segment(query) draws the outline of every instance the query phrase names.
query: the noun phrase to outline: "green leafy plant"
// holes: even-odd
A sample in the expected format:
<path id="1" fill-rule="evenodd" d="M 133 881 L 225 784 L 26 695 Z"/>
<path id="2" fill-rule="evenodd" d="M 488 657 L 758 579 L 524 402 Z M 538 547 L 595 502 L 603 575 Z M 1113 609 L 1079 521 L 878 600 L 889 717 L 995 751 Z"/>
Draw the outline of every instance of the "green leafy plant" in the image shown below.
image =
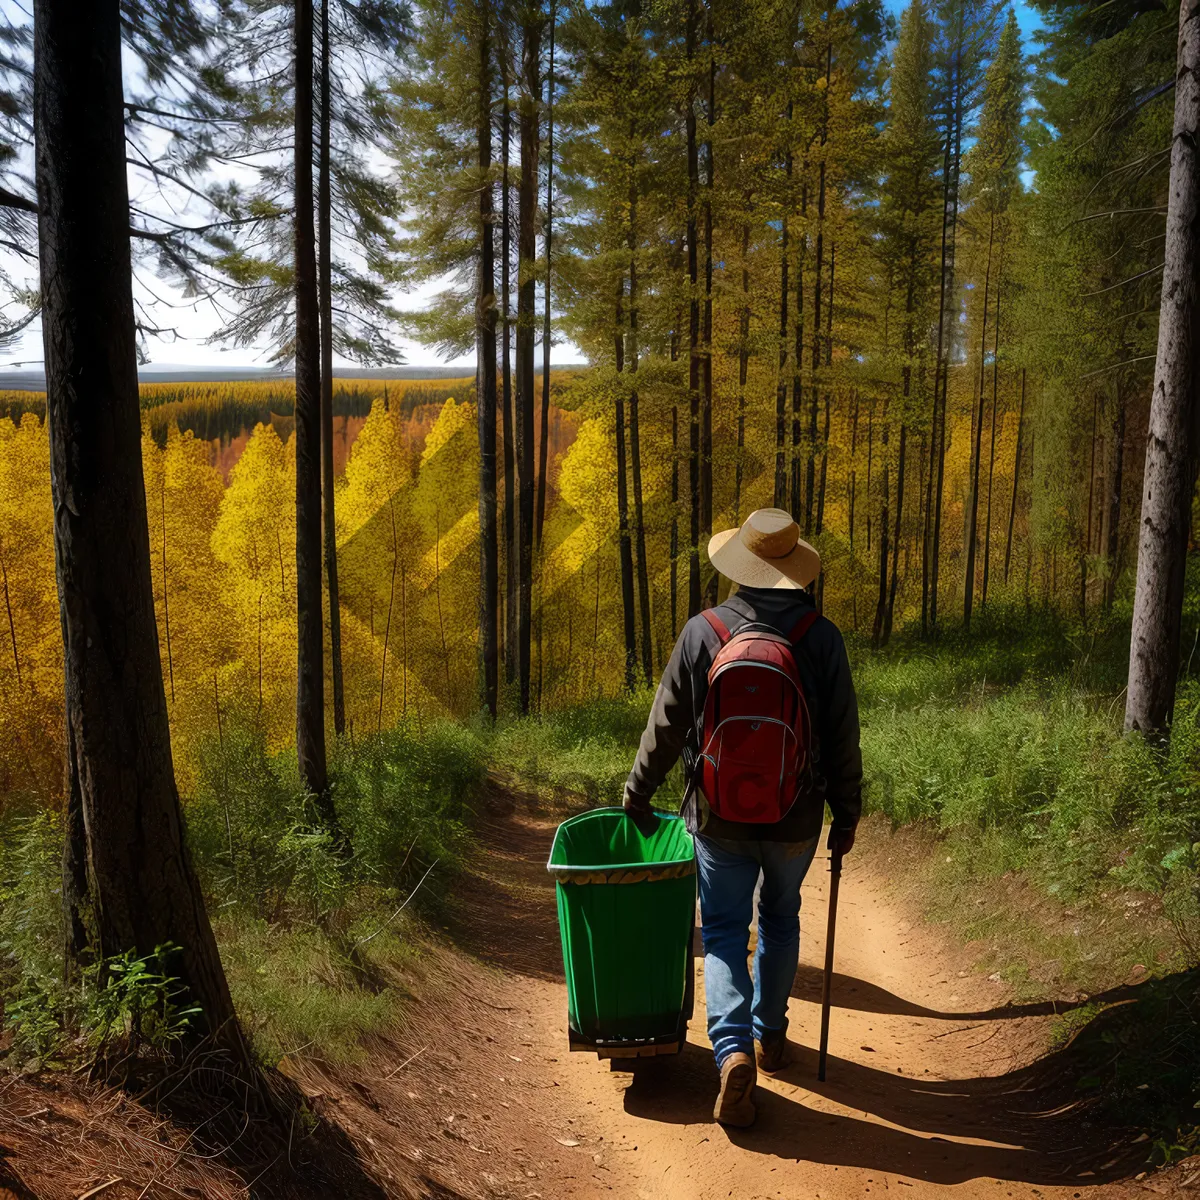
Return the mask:
<path id="1" fill-rule="evenodd" d="M 176 945 L 163 944 L 151 956 L 139 956 L 134 950 L 112 957 L 90 969 L 85 978 L 82 1023 L 89 1042 L 103 1053 L 114 1041 L 123 1042 L 130 1051 L 139 1047 L 166 1048 L 184 1036 L 201 1010 L 194 1006 L 182 1006 L 177 1002 L 182 992 L 178 978 L 169 973 L 169 962 L 180 951 Z"/>

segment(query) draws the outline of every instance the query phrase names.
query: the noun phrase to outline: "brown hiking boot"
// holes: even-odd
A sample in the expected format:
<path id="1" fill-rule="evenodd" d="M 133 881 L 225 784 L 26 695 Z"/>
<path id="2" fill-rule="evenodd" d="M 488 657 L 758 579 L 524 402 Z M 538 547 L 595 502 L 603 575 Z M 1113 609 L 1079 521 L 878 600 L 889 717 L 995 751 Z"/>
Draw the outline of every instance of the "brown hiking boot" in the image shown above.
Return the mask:
<path id="1" fill-rule="evenodd" d="M 779 1031 L 768 1035 L 756 1043 L 757 1068 L 768 1074 L 773 1074 L 788 1066 L 791 1060 L 790 1048 L 784 1031 Z"/>
<path id="2" fill-rule="evenodd" d="M 755 1121 L 756 1111 L 752 1095 L 758 1078 L 754 1062 L 750 1055 L 743 1053 L 734 1053 L 727 1058 L 721 1067 L 721 1087 L 714 1109 L 714 1119 L 721 1124 L 741 1128 L 750 1126 Z"/>

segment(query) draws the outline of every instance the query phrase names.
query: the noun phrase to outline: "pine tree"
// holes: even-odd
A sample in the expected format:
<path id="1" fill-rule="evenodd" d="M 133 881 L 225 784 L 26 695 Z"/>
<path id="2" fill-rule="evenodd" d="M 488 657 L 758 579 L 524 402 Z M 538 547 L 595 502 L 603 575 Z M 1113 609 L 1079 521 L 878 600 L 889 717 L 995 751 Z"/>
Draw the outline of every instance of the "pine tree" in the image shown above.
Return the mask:
<path id="1" fill-rule="evenodd" d="M 883 615 L 877 618 L 881 641 L 886 642 L 893 627 L 898 579 L 897 560 L 902 532 L 905 464 L 909 429 L 921 423 L 928 400 L 925 395 L 927 340 L 936 301 L 937 241 L 940 231 L 937 174 L 941 152 L 930 83 L 934 66 L 933 29 L 923 0 L 915 0 L 903 13 L 892 68 L 888 121 L 882 148 L 885 174 L 881 182 L 879 251 L 884 261 L 890 290 L 898 292 L 896 303 L 902 313 L 897 359 L 900 396 L 892 401 L 890 413 L 900 424 L 896 490 L 896 512 L 891 575 Z"/>
<path id="2" fill-rule="evenodd" d="M 167 959 L 162 969 L 201 1010 L 185 1042 L 209 1036 L 245 1070 L 250 1063 L 186 844 L 175 779 L 154 611 L 146 500 L 141 460 L 122 85 L 121 15 L 117 0 L 92 6 L 84 20 L 73 2 L 39 0 L 35 8 L 35 118 L 37 193 L 42 210 L 40 252 L 49 429 L 57 519 L 55 529 L 63 640 L 68 761 L 63 886 L 68 962 L 76 968 L 128 952 Z"/>
<path id="3" fill-rule="evenodd" d="M 997 236 L 1003 237 L 1011 202 L 1018 187 L 1022 155 L 1021 127 L 1024 86 L 1020 37 L 1015 15 L 1010 13 L 995 56 L 987 69 L 981 116 L 976 141 L 966 161 L 970 172 L 970 216 L 976 236 L 981 238 L 986 227 L 987 250 L 980 327 L 978 398 L 974 415 L 971 472 L 967 509 L 963 621 L 969 629 L 973 605 L 977 543 L 977 532 L 986 382 L 986 341 L 989 297 Z"/>

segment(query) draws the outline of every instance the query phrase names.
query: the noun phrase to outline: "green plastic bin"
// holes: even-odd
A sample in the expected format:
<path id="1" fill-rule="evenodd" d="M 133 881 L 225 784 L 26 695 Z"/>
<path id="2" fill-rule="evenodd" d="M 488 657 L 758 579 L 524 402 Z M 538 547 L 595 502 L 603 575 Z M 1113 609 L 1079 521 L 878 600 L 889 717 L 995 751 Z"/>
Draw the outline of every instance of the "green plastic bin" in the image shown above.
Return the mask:
<path id="1" fill-rule="evenodd" d="M 693 841 L 677 814 L 660 814 L 656 832 L 645 838 L 621 808 L 601 808 L 571 818 L 558 827 L 547 866 L 556 879 L 557 906 L 568 995 L 569 1040 L 572 1050 L 595 1050 L 602 1057 L 632 1057 L 677 1052 L 684 1041 L 693 1001 L 691 946 L 695 912 L 696 868 Z"/>

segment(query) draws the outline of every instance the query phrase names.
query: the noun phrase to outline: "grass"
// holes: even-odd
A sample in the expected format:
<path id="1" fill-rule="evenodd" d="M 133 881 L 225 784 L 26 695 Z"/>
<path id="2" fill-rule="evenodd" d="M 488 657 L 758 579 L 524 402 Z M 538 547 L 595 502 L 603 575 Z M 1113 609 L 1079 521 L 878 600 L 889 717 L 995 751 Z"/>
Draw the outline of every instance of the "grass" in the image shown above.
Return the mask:
<path id="1" fill-rule="evenodd" d="M 1079 1008 L 1055 1033 L 1079 1067 L 1080 1088 L 1155 1129 L 1160 1160 L 1193 1146 L 1200 1063 L 1196 965 L 1200 960 L 1200 680 L 1182 680 L 1171 744 L 1162 750 L 1122 734 L 1120 693 L 1128 650 L 1122 615 L 1084 632 L 1055 617 L 994 608 L 981 616 L 969 638 L 954 633 L 931 645 L 904 633 L 884 653 L 850 642 L 862 717 L 867 808 L 901 834 L 894 842 L 931 913 L 977 947 L 980 970 L 1000 973 L 1020 1000 L 1102 994 L 1113 985 L 1144 978 L 1135 1005 Z M 347 858 L 317 822 L 290 755 L 269 755 L 252 726 L 231 724 L 203 749 L 197 787 L 184 801 L 190 836 L 238 1007 L 264 1060 L 314 1048 L 331 1061 L 355 1061 L 366 1038 L 392 1024 L 405 1000 L 404 970 L 423 945 L 414 921 L 438 914 L 448 883 L 468 852 L 473 798 L 490 772 L 509 778 L 555 805 L 618 804 L 652 698 L 648 692 L 524 719 L 404 728 L 335 751 L 334 802 L 351 848 Z M 57 884 L 58 829 L 52 815 L 9 810 L 0 833 L 0 974 L 9 1022 L 28 1026 L 20 1054 L 48 1036 L 45 1013 L 63 1014 Z M 684 782 L 677 768 L 658 797 L 664 807 L 677 803 Z M 1184 621 L 1200 621 L 1200 603 L 1191 603 Z"/>
<path id="2" fill-rule="evenodd" d="M 196 870 L 206 893 L 235 1002 L 258 1053 L 266 1063 L 314 1046 L 326 1061 L 356 1061 L 367 1035 L 390 1028 L 405 997 L 404 966 L 422 951 L 421 921 L 439 913 L 450 880 L 468 851 L 470 806 L 485 774 L 485 744 L 469 726 L 447 723 L 397 729 L 356 745 L 340 744 L 331 763 L 334 804 L 350 848 L 346 854 L 316 821 L 312 804 L 299 782 L 294 754 L 270 755 L 254 727 L 231 724 L 202 748 L 197 788 L 183 803 Z M 14 1063 L 56 1061 L 86 1045 L 94 1013 L 108 1010 L 85 993 L 64 988 L 59 880 L 61 829 L 53 813 L 5 809 L 0 830 L 0 989 L 10 1035 L 6 1049 Z"/>

